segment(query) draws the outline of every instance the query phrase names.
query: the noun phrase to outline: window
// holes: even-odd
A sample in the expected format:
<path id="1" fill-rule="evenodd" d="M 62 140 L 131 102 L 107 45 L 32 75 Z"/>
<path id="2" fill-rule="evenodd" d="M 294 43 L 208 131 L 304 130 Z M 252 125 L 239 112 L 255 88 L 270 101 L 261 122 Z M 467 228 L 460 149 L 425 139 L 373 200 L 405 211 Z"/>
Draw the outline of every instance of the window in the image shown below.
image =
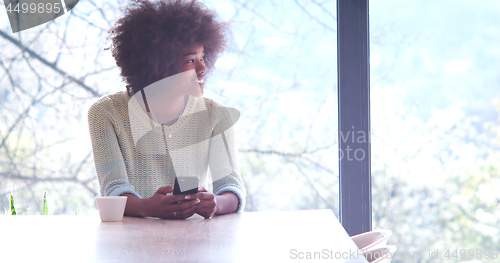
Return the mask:
<path id="1" fill-rule="evenodd" d="M 222 20 L 234 20 L 228 51 L 218 62 L 214 73 L 207 79 L 204 96 L 214 98 L 241 111 L 241 118 L 237 125 L 242 173 L 248 192 L 246 211 L 282 210 L 328 208 L 338 215 L 338 157 L 336 136 L 337 130 L 335 1 L 214 1 L 203 2 L 218 13 Z M 0 128 L 0 163 L 0 204 L 8 210 L 10 193 L 14 195 L 18 214 L 38 214 L 43 193 L 47 192 L 50 214 L 80 214 L 91 213 L 95 206 L 92 196 L 99 193 L 93 161 L 86 117 L 88 108 L 98 97 L 126 89 L 113 58 L 105 48 L 111 44 L 106 41 L 107 30 L 121 15 L 119 3 L 105 1 L 87 2 L 83 1 L 67 14 L 49 23 L 15 34 L 10 33 L 10 26 L 4 21 L 0 38 L 1 53 L 0 98 L 2 104 Z M 34 53 L 22 52 L 19 46 L 28 48 Z"/>
<path id="2" fill-rule="evenodd" d="M 429 253 L 439 251 L 439 261 L 454 262 L 460 259 L 477 260 L 481 262 L 497 262 L 490 255 L 495 248 L 498 254 L 500 214 L 499 206 L 500 196 L 499 114 L 500 108 L 500 47 L 494 43 L 500 43 L 500 35 L 498 15 L 500 5 L 498 1 L 471 2 L 467 1 L 378 1 L 370 1 L 371 73 L 372 166 L 373 228 L 390 228 L 394 233 L 390 241 L 398 246 L 398 254 L 408 258 L 396 258 L 396 262 L 430 262 Z M 490 258 L 484 258 L 489 252 Z"/>

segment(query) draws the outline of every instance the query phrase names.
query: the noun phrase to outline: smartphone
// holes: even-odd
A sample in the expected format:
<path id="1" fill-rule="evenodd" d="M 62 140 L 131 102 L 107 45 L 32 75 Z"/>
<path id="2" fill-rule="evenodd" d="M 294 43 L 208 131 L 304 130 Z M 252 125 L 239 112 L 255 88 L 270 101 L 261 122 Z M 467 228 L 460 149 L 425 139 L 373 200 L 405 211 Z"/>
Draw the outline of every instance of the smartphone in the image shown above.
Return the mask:
<path id="1" fill-rule="evenodd" d="M 198 177 L 176 177 L 175 180 L 173 194 L 176 195 L 181 195 L 194 194 L 198 193 L 198 189 L 199 179 Z"/>

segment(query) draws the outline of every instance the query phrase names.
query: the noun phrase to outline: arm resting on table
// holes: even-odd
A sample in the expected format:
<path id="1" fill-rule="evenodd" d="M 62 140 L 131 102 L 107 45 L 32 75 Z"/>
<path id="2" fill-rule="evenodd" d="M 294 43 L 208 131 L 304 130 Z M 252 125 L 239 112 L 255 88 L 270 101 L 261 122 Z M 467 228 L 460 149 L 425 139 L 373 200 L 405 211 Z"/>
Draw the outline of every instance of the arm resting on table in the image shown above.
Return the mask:
<path id="1" fill-rule="evenodd" d="M 132 194 L 124 194 L 121 196 L 127 196 L 127 200 L 124 215 L 127 216 L 144 217 L 148 215 L 147 208 L 147 199 L 141 199 Z"/>
<path id="2" fill-rule="evenodd" d="M 128 182 L 127 171 L 125 164 L 124 157 L 120 147 L 117 134 L 121 131 L 115 127 L 120 127 L 120 123 L 117 119 L 116 114 L 112 106 L 112 103 L 109 98 L 103 98 L 92 105 L 88 113 L 88 120 L 96 171 L 100 187 L 100 192 L 102 196 L 118 196 L 127 193 L 140 197 L 132 185 Z"/>
<path id="3" fill-rule="evenodd" d="M 225 192 L 223 193 L 215 196 L 217 205 L 216 208 L 215 214 L 219 215 L 233 213 L 237 211 L 239 200 L 238 198 L 234 193 L 230 192 Z"/>
<path id="4" fill-rule="evenodd" d="M 141 199 L 132 194 L 122 194 L 122 196 L 127 196 L 127 201 L 124 214 L 127 216 L 143 217 L 152 216 L 150 212 L 149 205 L 149 199 Z M 216 209 L 215 214 L 221 215 L 235 212 L 237 209 L 239 201 L 238 197 L 232 192 L 226 192 L 215 196 L 216 200 Z"/>

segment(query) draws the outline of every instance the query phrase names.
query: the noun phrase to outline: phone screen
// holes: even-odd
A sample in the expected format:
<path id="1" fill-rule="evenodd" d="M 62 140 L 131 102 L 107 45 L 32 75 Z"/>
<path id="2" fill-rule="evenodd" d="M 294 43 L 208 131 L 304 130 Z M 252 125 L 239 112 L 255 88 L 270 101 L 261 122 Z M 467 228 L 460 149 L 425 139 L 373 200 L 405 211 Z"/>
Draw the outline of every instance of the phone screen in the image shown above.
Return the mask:
<path id="1" fill-rule="evenodd" d="M 175 179 L 173 195 L 179 195 L 194 194 L 198 193 L 198 187 L 199 181 L 198 177 L 176 177 Z"/>

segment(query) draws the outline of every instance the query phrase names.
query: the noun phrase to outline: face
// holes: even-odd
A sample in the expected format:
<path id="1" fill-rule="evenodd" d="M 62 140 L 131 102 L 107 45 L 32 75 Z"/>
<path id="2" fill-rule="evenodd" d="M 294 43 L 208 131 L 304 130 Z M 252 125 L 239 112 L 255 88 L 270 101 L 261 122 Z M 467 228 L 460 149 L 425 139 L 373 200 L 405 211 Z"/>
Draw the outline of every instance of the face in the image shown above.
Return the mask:
<path id="1" fill-rule="evenodd" d="M 203 46 L 199 46 L 195 48 L 185 49 L 182 52 L 182 56 L 180 62 L 180 68 L 181 68 L 180 72 L 183 72 L 194 69 L 196 73 L 198 80 L 199 85 L 200 83 L 201 92 L 203 95 L 203 89 L 205 85 L 205 80 L 204 76 L 207 70 L 205 63 L 205 59 L 204 50 Z"/>

